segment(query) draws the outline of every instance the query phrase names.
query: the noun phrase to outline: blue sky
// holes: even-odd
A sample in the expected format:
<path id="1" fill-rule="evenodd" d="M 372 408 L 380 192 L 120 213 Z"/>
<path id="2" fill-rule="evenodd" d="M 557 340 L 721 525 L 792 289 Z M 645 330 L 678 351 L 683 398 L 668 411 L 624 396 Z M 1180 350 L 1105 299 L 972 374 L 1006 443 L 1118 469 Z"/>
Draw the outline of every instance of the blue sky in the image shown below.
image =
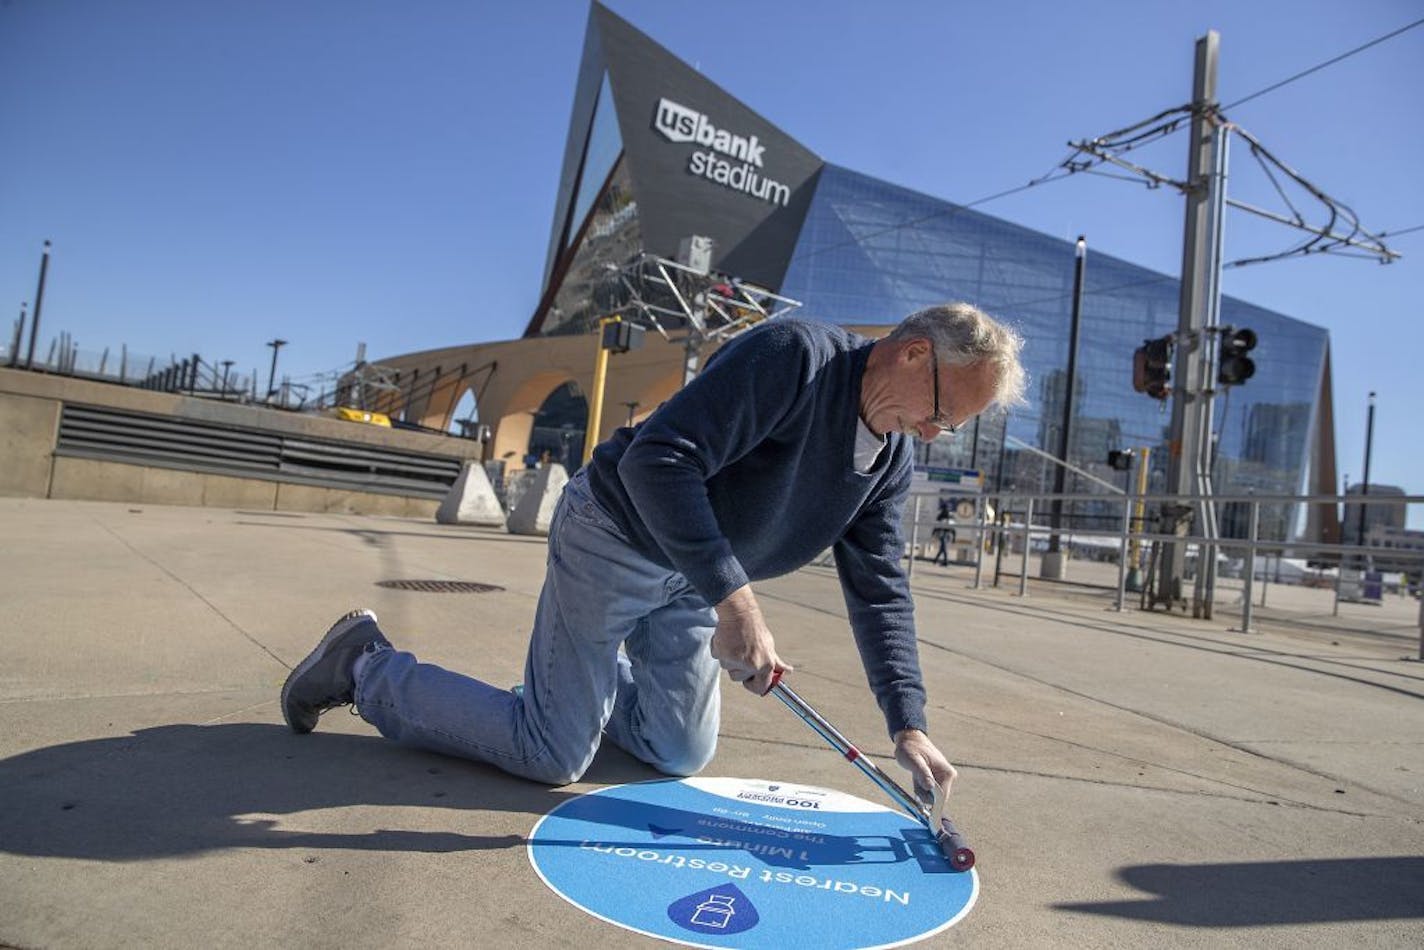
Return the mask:
<path id="1" fill-rule="evenodd" d="M 39 348 L 64 329 L 88 352 L 124 344 L 140 355 L 200 353 L 266 379 L 272 337 L 287 338 L 278 373 L 305 378 L 349 364 L 362 340 L 371 356 L 520 335 L 536 301 L 588 6 L 583 0 L 524 0 L 520 3 L 348 0 L 0 0 L 0 325 L 7 340 L 21 302 L 33 300 L 42 240 L 54 241 Z M 827 160 L 953 201 L 971 202 L 1041 177 L 1068 154 L 1067 141 L 1106 133 L 1190 100 L 1193 41 L 1209 28 L 1221 32 L 1220 100 L 1228 104 L 1424 17 L 1418 0 L 1055 3 L 611 0 L 609 6 Z M 1424 229 L 1386 240 L 1404 257 L 1394 264 L 1319 256 L 1227 271 L 1224 292 L 1328 328 L 1332 333 L 1339 470 L 1360 479 L 1367 391 L 1379 392 L 1372 480 L 1424 493 L 1424 443 L 1415 373 L 1423 352 Z M 1423 26 L 1230 110 L 1229 116 L 1377 232 L 1424 226 Z M 1086 233 L 1091 247 L 1173 275 L 1180 270 L 1182 201 L 1174 192 L 1078 174 L 981 205 L 980 210 L 1065 239 Z M 1272 252 L 1296 243 L 1299 235 L 1236 212 L 1226 221 L 1227 258 Z M 1232 156 L 1231 196 L 1265 204 L 1273 192 L 1242 147 Z M 1180 135 L 1133 154 L 1140 163 L 1180 178 L 1187 148 Z"/>

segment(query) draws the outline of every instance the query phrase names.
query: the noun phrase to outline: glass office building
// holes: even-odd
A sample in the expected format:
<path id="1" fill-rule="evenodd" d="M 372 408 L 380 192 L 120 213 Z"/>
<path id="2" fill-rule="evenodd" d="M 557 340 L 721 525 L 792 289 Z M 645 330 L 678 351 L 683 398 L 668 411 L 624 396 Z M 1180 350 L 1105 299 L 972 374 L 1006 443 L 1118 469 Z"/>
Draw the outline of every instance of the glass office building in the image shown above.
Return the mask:
<path id="1" fill-rule="evenodd" d="M 610 302 L 600 298 L 610 268 L 643 251 L 674 258 L 681 240 L 693 234 L 714 238 L 716 269 L 802 301 L 801 316 L 848 325 L 892 325 L 914 309 L 948 300 L 966 300 L 1014 323 L 1028 342 L 1024 356 L 1033 380 L 1029 406 L 935 441 L 924 449 L 926 464 L 980 468 L 991 486 L 1026 492 L 1053 490 L 1052 464 L 1018 446 L 1019 441 L 1056 454 L 1061 435 L 1074 278 L 1074 244 L 823 161 L 609 10 L 593 5 L 549 247 L 543 293 L 526 335 L 586 332 Z M 1216 400 L 1217 491 L 1289 494 L 1311 489 L 1334 492 L 1328 333 L 1319 327 L 1228 297 L 1221 302 L 1221 323 L 1249 327 L 1258 334 L 1255 377 Z M 1164 490 L 1169 407 L 1131 389 L 1132 353 L 1143 341 L 1177 329 L 1179 280 L 1107 255 L 1091 252 L 1085 278 L 1069 457 L 1073 463 L 1119 484 L 1124 477 L 1107 466 L 1108 451 L 1142 446 L 1154 449 L 1151 490 Z M 1278 505 L 1263 513 L 1262 536 L 1284 539 L 1300 533 L 1299 512 Z M 1082 527 L 1116 530 L 1119 506 L 1104 506 L 1097 526 L 1090 510 L 1079 510 Z M 1243 536 L 1245 519 L 1228 505 L 1221 521 L 1226 536 Z M 1070 475 L 1068 491 L 1090 489 Z M 1313 525 L 1309 533 L 1329 536 L 1329 526 Z"/>

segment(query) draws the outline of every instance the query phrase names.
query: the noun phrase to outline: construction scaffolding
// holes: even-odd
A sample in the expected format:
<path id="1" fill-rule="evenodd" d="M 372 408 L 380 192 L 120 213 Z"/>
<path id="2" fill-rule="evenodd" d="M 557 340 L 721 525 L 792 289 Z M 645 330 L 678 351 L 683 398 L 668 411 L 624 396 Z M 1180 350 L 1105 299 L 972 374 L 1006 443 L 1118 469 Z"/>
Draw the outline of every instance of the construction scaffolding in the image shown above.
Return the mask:
<path id="1" fill-rule="evenodd" d="M 622 266 L 608 264 L 606 276 L 593 290 L 600 311 L 659 334 L 667 342 L 682 343 L 684 350 L 684 386 L 696 376 L 705 345 L 722 342 L 762 322 L 780 317 L 801 308 L 801 302 L 740 279 L 714 271 L 707 265 L 711 246 L 701 239 L 693 238 L 685 242 L 682 262 L 648 253 L 641 253 Z"/>

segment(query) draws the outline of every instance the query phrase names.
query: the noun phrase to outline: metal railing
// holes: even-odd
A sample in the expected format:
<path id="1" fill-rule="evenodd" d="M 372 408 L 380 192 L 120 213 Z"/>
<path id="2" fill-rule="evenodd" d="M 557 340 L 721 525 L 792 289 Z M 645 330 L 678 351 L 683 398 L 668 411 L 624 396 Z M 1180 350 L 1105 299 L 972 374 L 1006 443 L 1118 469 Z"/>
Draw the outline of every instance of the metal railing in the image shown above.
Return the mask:
<path id="1" fill-rule="evenodd" d="M 61 332 L 51 343 L 46 351 L 38 352 L 29 366 L 12 346 L 0 348 L 0 367 L 30 371 L 173 393 L 179 393 L 233 401 L 255 401 L 256 371 L 250 374 L 233 371 L 234 361 L 208 362 L 198 354 L 164 358 L 134 353 L 125 346 L 94 351 L 81 349 L 68 332 Z"/>
<path id="2" fill-rule="evenodd" d="M 1003 492 L 996 495 L 945 496 L 956 502 L 969 499 L 974 505 L 973 519 L 955 518 L 951 524 L 960 550 L 965 534 L 973 539 L 974 589 L 983 587 L 987 556 L 992 549 L 996 587 L 1006 551 L 1018 557 L 1018 596 L 1028 596 L 1029 559 L 1036 542 L 1059 536 L 1066 549 L 1089 547 L 1118 564 L 1114 609 L 1125 610 L 1129 569 L 1151 570 L 1151 550 L 1164 542 L 1180 543 L 1195 551 L 1197 567 L 1230 553 L 1241 558 L 1243 586 L 1241 632 L 1253 632 L 1254 588 L 1258 559 L 1274 556 L 1312 560 L 1321 565 L 1319 576 L 1328 578 L 1334 570 L 1335 613 L 1343 599 L 1341 581 L 1346 571 L 1368 570 L 1384 564 L 1390 572 L 1406 574 L 1405 591 L 1420 591 L 1424 567 L 1424 537 L 1416 547 L 1385 547 L 1380 544 L 1336 543 L 1297 538 L 1275 539 L 1260 537 L 1262 506 L 1335 506 L 1338 510 L 1370 511 L 1424 504 L 1424 496 L 1347 495 L 1217 494 L 1209 500 L 1217 506 L 1236 504 L 1246 507 L 1246 537 L 1212 538 L 1190 533 L 1154 531 L 1164 505 L 1186 506 L 1200 500 L 1189 495 Z M 910 496 L 905 523 L 910 561 L 906 572 L 912 576 L 922 537 L 934 538 L 933 530 L 946 524 L 936 518 L 942 495 L 927 493 Z M 1100 513 L 1108 505 L 1119 510 L 1116 532 L 1086 531 L 1069 515 L 1057 529 L 1048 523 L 1050 502 L 1062 501 L 1068 509 L 1087 502 Z M 1424 594 L 1422 590 L 1419 617 L 1419 659 L 1424 660 Z M 1135 563 L 1131 553 L 1135 547 L 1141 553 Z M 1088 516 L 1101 524 L 1102 513 Z"/>

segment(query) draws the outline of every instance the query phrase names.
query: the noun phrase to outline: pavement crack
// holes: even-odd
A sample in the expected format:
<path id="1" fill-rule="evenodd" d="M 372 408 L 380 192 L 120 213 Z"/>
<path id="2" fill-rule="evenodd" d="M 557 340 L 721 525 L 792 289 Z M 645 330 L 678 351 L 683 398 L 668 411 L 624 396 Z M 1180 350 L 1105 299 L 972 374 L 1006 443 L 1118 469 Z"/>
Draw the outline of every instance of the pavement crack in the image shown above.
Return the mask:
<path id="1" fill-rule="evenodd" d="M 248 641 L 265 653 L 285 669 L 291 670 L 292 666 L 284 660 L 230 617 L 219 607 L 184 579 L 164 565 L 135 546 L 107 525 L 95 518 L 95 523 L 135 555 L 153 566 L 189 592 Z"/>
<path id="2" fill-rule="evenodd" d="M 1107 634 L 1132 638 L 1163 645 L 1245 659 L 1341 680 L 1417 699 L 1424 699 L 1424 693 L 1345 673 L 1321 669 L 1288 660 L 1301 658 L 1297 655 L 1256 645 L 1224 645 L 1220 641 L 1197 634 L 1149 627 L 1120 620 L 1091 622 L 1074 613 L 1042 607 L 1032 610 L 1005 604 L 995 604 L 992 609 L 1004 613 L 1041 619 Z M 1417 682 L 1421 679 L 1410 672 L 1366 667 L 1331 659 L 1312 658 L 1316 662 Z M 922 589 L 919 593 L 936 599 L 984 610 L 985 604 L 946 592 Z"/>
<path id="3" fill-rule="evenodd" d="M 1400 803 L 1412 805 L 1417 803 L 1398 795 L 1329 773 L 1277 755 L 1272 755 L 1159 715 L 1123 705 L 1004 666 L 944 645 L 921 639 L 920 643 L 1072 696 L 1157 723 L 1249 756 L 1338 784 L 1348 783 L 1371 793 Z"/>
<path id="4" fill-rule="evenodd" d="M 949 715 L 992 725 L 1014 732 L 1065 745 L 1077 749 L 1115 758 L 1132 765 L 1156 769 L 1269 799 L 1288 802 L 1293 805 L 1309 808 L 1317 806 L 1254 787 L 1235 783 L 1211 776 L 1080 742 L 1063 737 L 1046 734 L 1010 725 L 995 719 L 979 716 L 936 703 L 930 703 L 932 707 Z M 850 688 L 854 685 L 808 671 L 807 675 Z M 1200 735 L 1190 730 L 1186 730 L 1193 735 Z"/>
<path id="5" fill-rule="evenodd" d="M 1173 795 L 1297 809 L 1352 817 L 1397 820 L 1397 816 L 1326 807 L 1259 792 L 1254 795 L 1233 794 L 1138 783 L 989 764 L 975 761 L 956 760 L 955 765 L 960 769 L 1061 781 Z M 827 747 L 811 743 L 726 732 L 720 732 L 719 738 L 756 744 L 780 746 L 801 750 L 819 750 Z M 888 762 L 893 760 L 893 753 L 873 752 L 861 751 Z"/>
<path id="6" fill-rule="evenodd" d="M 920 644 L 1078 698 L 1148 720 L 1252 757 L 1338 784 L 1347 780 L 1280 756 L 1266 753 L 1161 716 L 1113 702 L 991 661 L 918 635 Z M 1125 629 L 1126 624 L 1094 625 L 1078 618 L 1049 617 L 1055 622 L 1087 627 L 1095 631 L 1147 640 L 1155 643 L 1228 655 L 1241 656 L 1237 651 L 1176 642 L 1159 636 L 1150 636 Z M 1424 698 L 1421 694 L 1336 673 L 1246 655 L 1243 659 L 1252 659 L 1361 683 L 1411 697 Z M 765 597 L 818 613 L 843 617 L 832 610 L 783 595 L 759 593 L 758 597 Z M 1405 804 L 1415 804 L 1398 795 L 1351 780 L 1350 784 L 1376 795 Z M 940 593 L 941 599 L 981 609 L 985 605 Z M 1049 611 L 1035 612 L 999 606 L 995 608 L 1022 616 L 1040 616 Z M 1199 779 L 1232 785 L 1201 776 L 1193 776 Z M 1296 802 L 1302 807 L 1313 807 Z M 1181 634 L 1192 639 L 1202 639 Z"/>

